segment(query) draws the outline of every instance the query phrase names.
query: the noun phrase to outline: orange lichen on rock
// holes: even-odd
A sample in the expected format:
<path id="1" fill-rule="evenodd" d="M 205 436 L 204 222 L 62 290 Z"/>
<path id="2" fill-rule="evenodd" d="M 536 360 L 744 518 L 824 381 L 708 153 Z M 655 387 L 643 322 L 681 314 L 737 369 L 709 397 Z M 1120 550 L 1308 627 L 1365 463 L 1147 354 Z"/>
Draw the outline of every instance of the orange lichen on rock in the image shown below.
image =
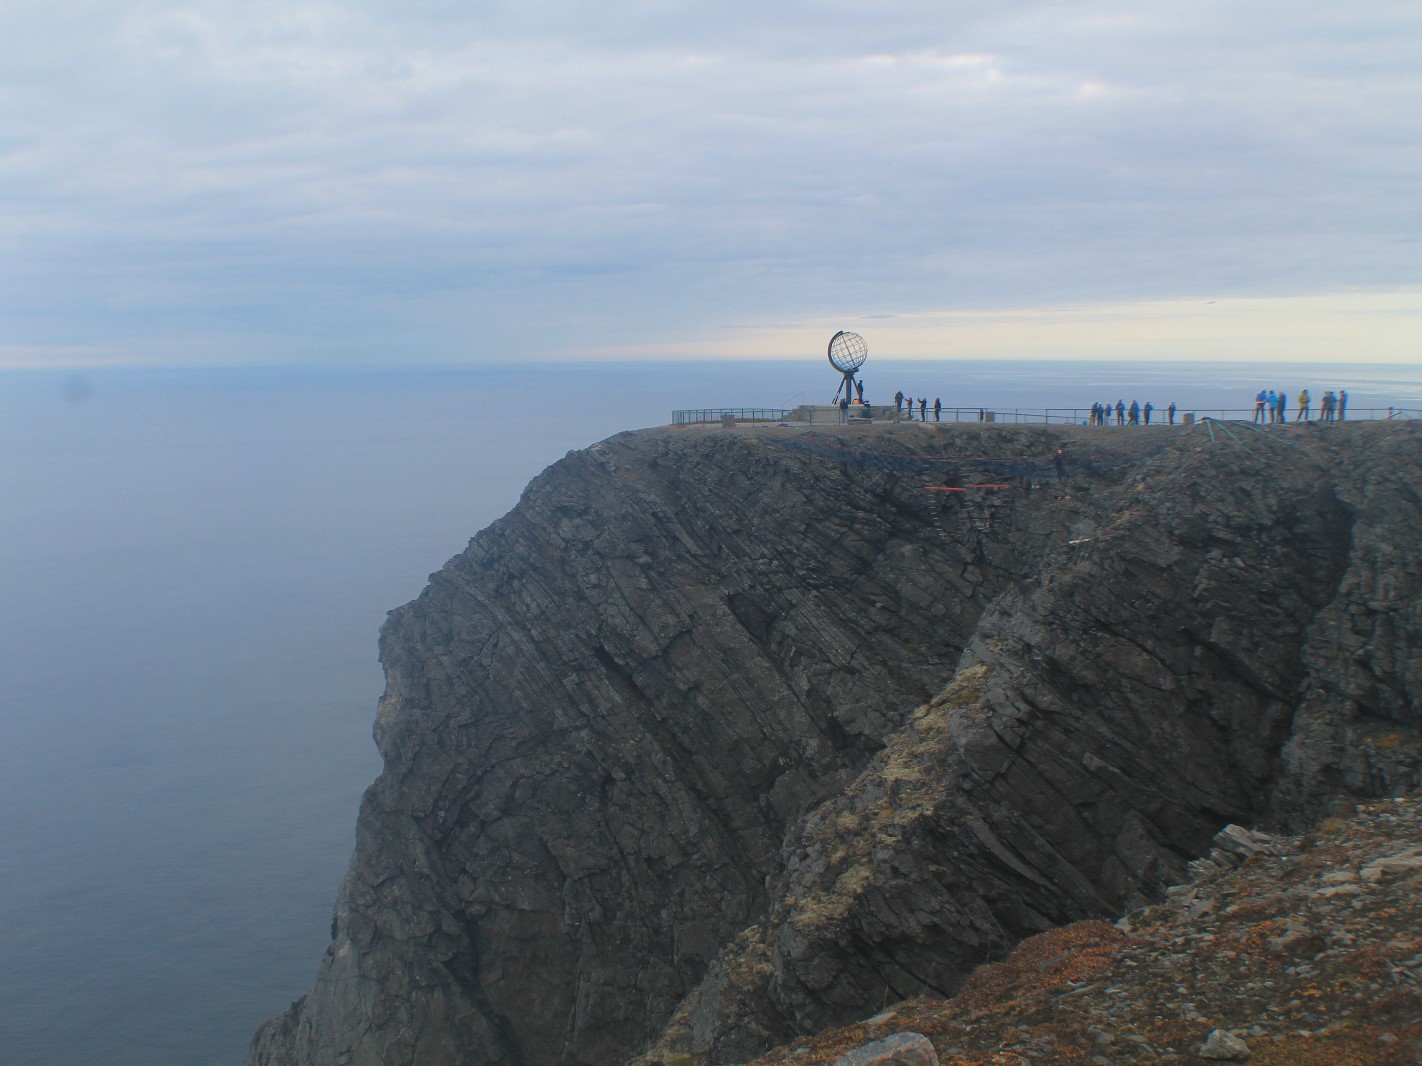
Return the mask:
<path id="1" fill-rule="evenodd" d="M 1025 940 L 1002 962 L 981 967 L 971 975 L 954 1001 L 964 1009 L 979 1010 L 1020 1002 L 1024 998 L 1050 994 L 1068 984 L 1078 984 L 1099 976 L 1126 940 L 1125 934 L 1106 922 L 1087 921 L 1048 931 Z"/>

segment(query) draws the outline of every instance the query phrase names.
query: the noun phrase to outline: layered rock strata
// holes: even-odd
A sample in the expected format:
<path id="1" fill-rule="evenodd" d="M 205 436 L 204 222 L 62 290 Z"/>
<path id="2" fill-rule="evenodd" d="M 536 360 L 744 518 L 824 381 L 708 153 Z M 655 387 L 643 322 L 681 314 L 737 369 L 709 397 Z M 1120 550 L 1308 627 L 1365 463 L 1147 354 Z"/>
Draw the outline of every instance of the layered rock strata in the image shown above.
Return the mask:
<path id="1" fill-rule="evenodd" d="M 1157 897 L 1226 823 L 1301 825 L 1341 794 L 1377 795 L 1417 781 L 1422 499 L 1415 490 L 1419 435 L 1408 425 L 1364 425 L 1278 433 L 941 427 L 641 431 L 571 454 L 532 483 L 514 512 L 479 535 L 382 629 L 387 684 L 375 730 L 386 768 L 363 800 L 357 842 L 316 989 L 254 1038 L 253 1064 L 617 1063 L 629 1059 L 729 1062 L 908 995 L 951 993 L 975 963 L 1001 956 L 1020 938 L 1080 917 L 1113 916 Z"/>

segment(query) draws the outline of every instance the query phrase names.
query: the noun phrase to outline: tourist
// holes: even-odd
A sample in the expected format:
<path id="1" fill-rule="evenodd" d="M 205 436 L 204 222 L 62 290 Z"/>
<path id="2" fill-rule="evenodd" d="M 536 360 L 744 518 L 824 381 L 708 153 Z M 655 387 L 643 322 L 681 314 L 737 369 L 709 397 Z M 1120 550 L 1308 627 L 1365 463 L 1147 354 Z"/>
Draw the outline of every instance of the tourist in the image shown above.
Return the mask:
<path id="1" fill-rule="evenodd" d="M 1348 395 L 1345 389 L 1340 389 L 1338 395 L 1338 400 L 1337 417 L 1340 422 L 1345 420 Z"/>
<path id="2" fill-rule="evenodd" d="M 1125 424 L 1125 406 L 1123 400 L 1118 399 L 1115 409 L 1116 413 L 1116 424 L 1120 426 Z"/>
<path id="3" fill-rule="evenodd" d="M 1265 409 L 1267 402 L 1267 392 L 1262 389 L 1256 394 L 1255 400 L 1254 423 L 1264 423 L 1264 418 Z"/>
<path id="4" fill-rule="evenodd" d="M 1139 425 L 1140 421 L 1140 406 L 1137 400 L 1133 400 L 1129 410 L 1129 424 L 1134 425 Z"/>
<path id="5" fill-rule="evenodd" d="M 920 414 L 920 420 L 926 422 L 926 414 L 927 402 L 926 398 L 919 398 Z"/>
<path id="6" fill-rule="evenodd" d="M 1284 390 L 1280 390 L 1278 394 L 1278 422 L 1282 423 L 1286 423 L 1286 394 Z"/>
<path id="7" fill-rule="evenodd" d="M 1153 410 L 1153 404 L 1148 400 L 1143 407 L 1144 424 L 1149 427 L 1151 414 Z"/>
<path id="8" fill-rule="evenodd" d="M 1278 396 L 1273 389 L 1268 391 L 1266 398 L 1266 406 L 1268 414 L 1268 422 L 1273 423 L 1278 421 Z"/>
<path id="9" fill-rule="evenodd" d="M 935 398 L 933 408 L 935 418 L 935 422 L 940 421 L 940 413 L 942 408 L 941 399 L 939 398 Z"/>
<path id="10" fill-rule="evenodd" d="M 1308 422 L 1310 419 L 1309 413 L 1310 403 L 1310 395 L 1308 389 L 1304 387 L 1301 391 L 1297 399 L 1299 410 L 1296 421 Z"/>
<path id="11" fill-rule="evenodd" d="M 1169 426 L 1170 425 L 1174 426 L 1177 407 L 1176 403 L 1172 400 L 1167 409 Z"/>

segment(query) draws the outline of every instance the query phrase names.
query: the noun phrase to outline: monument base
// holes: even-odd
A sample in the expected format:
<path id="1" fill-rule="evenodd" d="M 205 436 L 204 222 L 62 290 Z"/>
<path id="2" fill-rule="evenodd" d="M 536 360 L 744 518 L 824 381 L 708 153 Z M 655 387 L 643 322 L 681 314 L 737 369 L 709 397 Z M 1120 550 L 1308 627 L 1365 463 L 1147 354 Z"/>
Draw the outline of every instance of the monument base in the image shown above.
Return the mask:
<path id="1" fill-rule="evenodd" d="M 829 424 L 844 421 L 857 422 L 872 419 L 876 411 L 882 415 L 883 411 L 866 404 L 852 404 L 844 411 L 837 405 L 800 405 L 791 412 L 789 420 L 793 422 L 805 422 L 813 424 Z"/>

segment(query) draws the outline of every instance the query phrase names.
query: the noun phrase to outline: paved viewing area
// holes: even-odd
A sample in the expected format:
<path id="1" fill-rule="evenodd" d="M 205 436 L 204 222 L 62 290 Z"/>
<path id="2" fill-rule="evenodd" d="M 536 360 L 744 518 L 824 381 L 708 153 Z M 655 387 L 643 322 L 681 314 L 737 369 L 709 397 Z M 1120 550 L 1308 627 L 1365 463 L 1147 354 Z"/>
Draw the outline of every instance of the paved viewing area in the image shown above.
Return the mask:
<path id="1" fill-rule="evenodd" d="M 1021 408 L 945 407 L 937 412 L 927 408 L 925 420 L 918 411 L 896 410 L 890 405 L 850 404 L 847 408 L 827 404 L 823 405 L 803 405 L 793 408 L 733 408 L 681 409 L 673 412 L 672 424 L 679 425 L 712 423 L 733 424 L 737 422 L 787 422 L 817 424 L 836 424 L 846 422 L 982 422 L 987 423 L 1088 425 L 1091 421 L 1091 408 Z M 1188 424 L 1207 418 L 1225 421 L 1253 422 L 1256 413 L 1254 407 L 1177 410 L 1174 424 Z M 1342 420 L 1422 419 L 1422 409 L 1350 407 Z M 1171 424 L 1165 409 L 1156 409 L 1148 426 L 1167 426 Z M 1319 416 L 1301 419 L 1290 416 L 1276 425 L 1324 422 Z M 1119 424 L 1126 428 L 1144 428 L 1114 421 L 1109 417 L 1103 428 Z"/>

